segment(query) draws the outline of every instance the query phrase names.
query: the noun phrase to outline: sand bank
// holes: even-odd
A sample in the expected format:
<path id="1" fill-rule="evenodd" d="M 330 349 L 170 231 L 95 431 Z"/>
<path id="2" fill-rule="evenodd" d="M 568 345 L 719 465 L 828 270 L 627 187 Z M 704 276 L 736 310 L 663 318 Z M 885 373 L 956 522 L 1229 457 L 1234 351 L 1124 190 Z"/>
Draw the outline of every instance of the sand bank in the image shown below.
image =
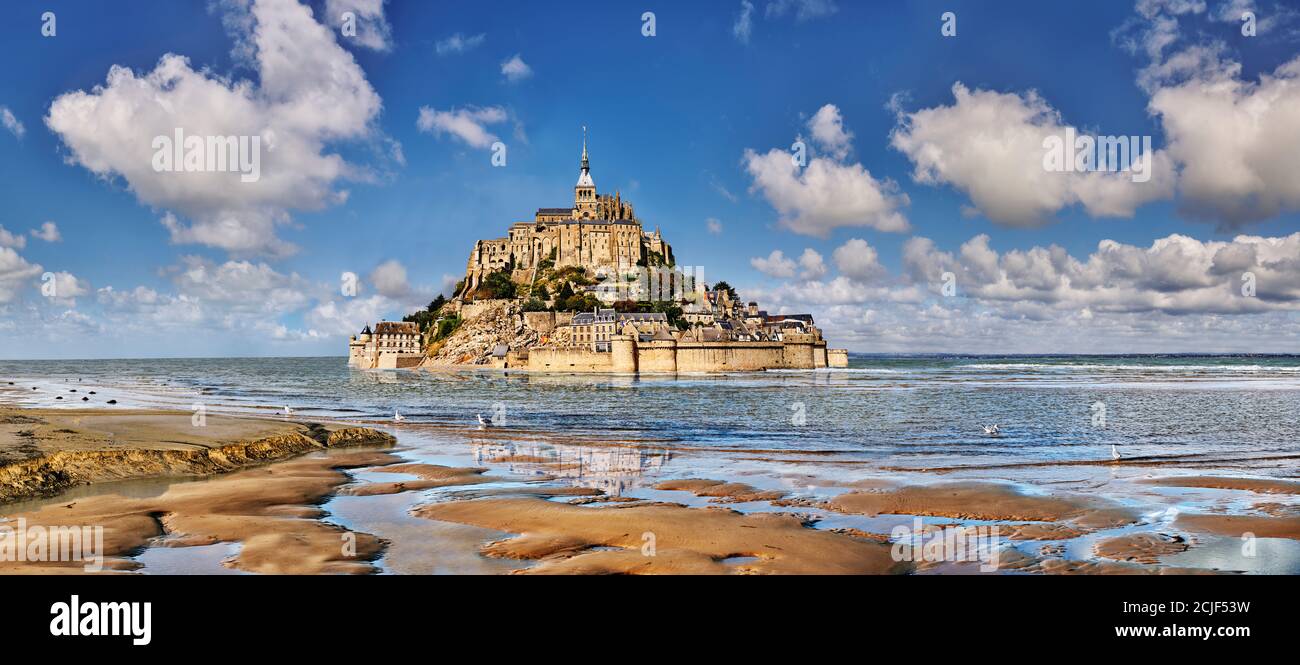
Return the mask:
<path id="1" fill-rule="evenodd" d="M 317 505 L 349 478 L 340 470 L 390 463 L 400 460 L 391 454 L 375 451 L 330 451 L 228 474 L 205 482 L 174 484 L 156 497 L 140 498 L 109 494 L 78 499 L 67 504 L 56 502 L 35 510 L 7 515 L 14 522 L 22 518 L 30 527 L 87 526 L 103 528 L 105 568 L 129 570 L 138 566 L 128 558 L 147 545 L 178 546 L 206 545 L 222 542 L 241 542 L 240 552 L 225 564 L 241 570 L 262 573 L 366 573 L 375 570 L 370 562 L 382 551 L 382 543 L 368 534 L 347 532 L 340 527 L 319 521 L 321 512 Z M 0 573 L 82 572 L 84 562 L 0 563 Z"/>
<path id="2" fill-rule="evenodd" d="M 1023 494 L 1014 487 L 995 483 L 961 482 L 930 485 L 905 486 L 892 490 L 847 493 L 836 497 L 821 506 L 827 509 L 841 512 L 871 515 L 890 514 L 944 517 L 962 519 L 1020 522 L 1065 522 L 1077 527 L 1088 528 L 1114 527 L 1137 522 L 1137 516 L 1121 506 L 1092 498 L 1077 496 Z"/>
<path id="3" fill-rule="evenodd" d="M 1173 476 L 1161 478 L 1139 480 L 1144 484 L 1179 487 L 1242 490 L 1265 494 L 1300 494 L 1300 482 L 1277 479 L 1268 479 L 1214 476 Z"/>
<path id="4" fill-rule="evenodd" d="M 208 415 L 199 420 L 192 413 L 145 410 L 61 410 L 0 407 L 0 501 L 33 496 L 49 496 L 76 485 L 134 478 L 213 475 L 320 450 L 346 446 L 393 446 L 396 438 L 373 429 L 285 420 Z"/>
<path id="5" fill-rule="evenodd" d="M 874 574 L 907 572 L 910 565 L 892 560 L 890 546 L 808 528 L 798 517 L 782 514 L 744 515 L 722 508 L 689 508 L 668 504 L 584 507 L 533 498 L 458 501 L 430 504 L 416 510 L 417 516 L 484 527 L 521 535 L 486 545 L 482 551 L 489 556 L 539 561 L 528 573 L 682 573 L 705 574 L 748 573 L 831 573 Z M 746 558 L 743 562 L 728 562 L 738 557 Z"/>

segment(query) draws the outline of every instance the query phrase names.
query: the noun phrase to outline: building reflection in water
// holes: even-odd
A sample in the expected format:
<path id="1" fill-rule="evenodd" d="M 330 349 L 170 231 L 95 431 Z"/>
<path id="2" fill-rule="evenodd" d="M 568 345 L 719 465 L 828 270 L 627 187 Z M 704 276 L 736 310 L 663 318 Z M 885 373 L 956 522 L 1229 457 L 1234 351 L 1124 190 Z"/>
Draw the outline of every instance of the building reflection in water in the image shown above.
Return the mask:
<path id="1" fill-rule="evenodd" d="M 569 480 L 577 486 L 599 489 L 612 496 L 620 496 L 627 489 L 636 485 L 639 477 L 662 468 L 672 458 L 672 453 L 665 449 L 626 447 L 603 448 L 562 444 L 523 442 L 494 442 L 490 443 L 473 443 L 472 448 L 476 463 L 506 464 L 510 472 L 522 475 L 545 475 Z"/>

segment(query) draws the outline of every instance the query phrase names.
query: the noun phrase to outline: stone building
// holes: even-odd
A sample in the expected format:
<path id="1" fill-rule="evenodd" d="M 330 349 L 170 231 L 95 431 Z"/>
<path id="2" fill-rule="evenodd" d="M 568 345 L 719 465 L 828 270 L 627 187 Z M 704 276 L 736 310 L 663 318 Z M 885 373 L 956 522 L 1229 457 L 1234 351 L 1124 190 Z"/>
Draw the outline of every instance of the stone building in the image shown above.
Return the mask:
<path id="1" fill-rule="evenodd" d="M 519 281 L 530 280 L 541 261 L 551 260 L 556 268 L 578 266 L 592 270 L 624 272 L 635 269 L 639 265 L 675 265 L 672 249 L 657 228 L 651 233 L 644 230 L 629 201 L 623 200 L 620 193 L 599 195 L 591 174 L 584 129 L 581 163 L 572 206 L 561 208 L 538 208 L 532 221 L 520 221 L 510 226 L 506 237 L 476 241 L 470 255 L 463 287 L 457 296 L 462 297 L 476 289 L 485 277 L 493 272 L 513 267 L 512 277 Z"/>
<path id="2" fill-rule="evenodd" d="M 351 337 L 349 341 L 349 366 L 365 369 L 392 369 L 418 366 L 424 357 L 422 336 L 416 324 L 412 322 L 394 322 L 382 321 L 376 324 L 373 332 L 367 324 L 360 333 Z"/>

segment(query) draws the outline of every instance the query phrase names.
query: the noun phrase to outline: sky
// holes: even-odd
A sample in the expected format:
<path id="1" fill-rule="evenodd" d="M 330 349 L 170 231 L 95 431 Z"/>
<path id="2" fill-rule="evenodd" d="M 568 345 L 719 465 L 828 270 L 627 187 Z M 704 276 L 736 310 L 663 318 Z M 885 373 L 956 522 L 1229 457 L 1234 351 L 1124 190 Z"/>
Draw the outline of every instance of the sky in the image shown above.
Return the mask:
<path id="1" fill-rule="evenodd" d="M 572 201 L 585 125 L 597 190 L 631 200 L 646 229 L 660 228 L 681 265 L 699 267 L 708 282 L 724 279 L 770 312 L 813 313 L 832 345 L 858 352 L 981 353 L 1300 352 L 1300 7 L 1263 0 L 1142 0 L 1131 2 L 752 0 L 696 2 L 429 2 L 409 0 L 17 1 L 7 3 L 0 37 L 0 356 L 12 358 L 343 355 L 348 333 L 422 307 L 461 278 L 474 240 L 503 236 L 509 224 Z M 1046 158 L 1052 136 L 1134 137 L 1150 146 L 1126 169 L 1069 169 Z M 184 136 L 234 136 L 257 142 L 258 170 L 185 169 L 162 144 L 180 129 Z"/>

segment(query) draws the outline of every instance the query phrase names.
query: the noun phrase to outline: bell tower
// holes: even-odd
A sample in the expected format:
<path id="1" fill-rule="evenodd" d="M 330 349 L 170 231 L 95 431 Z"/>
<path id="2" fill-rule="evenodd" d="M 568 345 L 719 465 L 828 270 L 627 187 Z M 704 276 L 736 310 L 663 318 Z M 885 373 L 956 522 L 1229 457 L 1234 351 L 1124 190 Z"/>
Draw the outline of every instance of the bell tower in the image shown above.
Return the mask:
<path id="1" fill-rule="evenodd" d="M 587 148 L 587 128 L 583 125 L 583 141 L 580 176 L 575 187 L 574 214 L 575 219 L 593 219 L 597 217 L 598 203 L 595 184 L 590 174 L 589 162 Z"/>

